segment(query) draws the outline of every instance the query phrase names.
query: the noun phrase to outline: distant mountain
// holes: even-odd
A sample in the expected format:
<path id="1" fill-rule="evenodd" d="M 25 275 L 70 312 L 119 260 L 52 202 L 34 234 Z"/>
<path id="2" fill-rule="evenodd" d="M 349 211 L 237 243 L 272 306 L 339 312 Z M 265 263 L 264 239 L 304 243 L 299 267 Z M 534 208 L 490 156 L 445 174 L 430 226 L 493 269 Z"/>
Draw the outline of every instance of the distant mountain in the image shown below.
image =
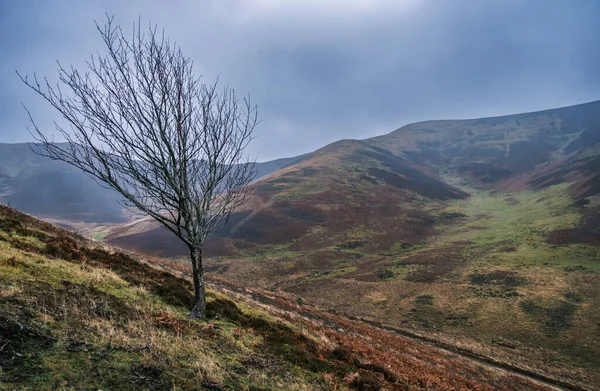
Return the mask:
<path id="1" fill-rule="evenodd" d="M 70 222 L 97 223 L 122 223 L 128 221 L 119 202 L 120 197 L 116 192 L 104 188 L 91 178 L 77 169 L 63 162 L 53 161 L 34 153 L 29 144 L 10 144 L 0 143 L 0 201 L 31 214 L 62 221 L 66 224 Z M 299 156 L 278 160 L 256 163 L 257 179 L 285 166 L 302 160 L 305 156 Z"/>
<path id="2" fill-rule="evenodd" d="M 54 161 L 38 155 L 33 152 L 28 144 L 0 144 L 0 201 L 23 211 L 40 216 L 61 218 L 67 220 L 87 222 L 116 223 L 125 221 L 122 214 L 121 207 L 118 202 L 119 198 L 115 192 L 103 188 L 93 180 L 77 169 L 65 163 Z"/>
<path id="3" fill-rule="evenodd" d="M 297 163 L 307 158 L 310 154 L 306 154 L 298 156 L 287 158 L 283 158 L 265 162 L 259 162 L 255 163 L 255 167 L 257 172 L 255 179 L 255 181 L 273 172 L 283 168 L 289 165 Z"/>
<path id="4" fill-rule="evenodd" d="M 426 166 L 438 172 L 448 172 L 463 178 L 474 184 L 490 184 L 499 189 L 511 186 L 519 176 L 541 172 L 550 164 L 559 164 L 600 143 L 600 101 L 580 105 L 538 112 L 470 120 L 431 121 L 408 125 L 389 134 L 371 139 L 369 141 L 396 154 L 402 155 L 412 162 Z"/>

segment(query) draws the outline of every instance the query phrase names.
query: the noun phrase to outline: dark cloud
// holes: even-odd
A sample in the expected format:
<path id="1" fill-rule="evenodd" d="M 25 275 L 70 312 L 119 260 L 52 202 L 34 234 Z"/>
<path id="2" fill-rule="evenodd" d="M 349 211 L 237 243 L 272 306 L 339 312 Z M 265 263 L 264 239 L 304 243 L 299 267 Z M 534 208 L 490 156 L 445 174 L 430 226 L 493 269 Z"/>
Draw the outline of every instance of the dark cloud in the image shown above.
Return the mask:
<path id="1" fill-rule="evenodd" d="M 542 0 L 439 1 L 433 0 L 349 0 L 345 1 L 297 0 L 228 0 L 164 2 L 133 1 L 129 2 L 107 1 L 101 5 L 77 1 L 29 1 L 0 5 L 0 48 L 3 60 L 0 64 L 0 141 L 27 141 L 26 118 L 19 106 L 21 100 L 33 106 L 34 112 L 47 126 L 55 115 L 21 85 L 14 73 L 15 68 L 31 73 L 54 76 L 55 59 L 80 65 L 94 51 L 101 48 L 92 20 L 103 21 L 104 11 L 113 14 L 126 29 L 139 16 L 164 26 L 168 35 L 181 44 L 208 82 L 218 76 L 242 94 L 249 92 L 258 104 L 262 120 L 258 138 L 250 151 L 261 160 L 304 153 L 341 138 L 362 138 L 388 132 L 411 121 L 432 119 L 476 117 L 542 109 L 600 99 L 600 2 L 593 0 L 564 1 Z"/>

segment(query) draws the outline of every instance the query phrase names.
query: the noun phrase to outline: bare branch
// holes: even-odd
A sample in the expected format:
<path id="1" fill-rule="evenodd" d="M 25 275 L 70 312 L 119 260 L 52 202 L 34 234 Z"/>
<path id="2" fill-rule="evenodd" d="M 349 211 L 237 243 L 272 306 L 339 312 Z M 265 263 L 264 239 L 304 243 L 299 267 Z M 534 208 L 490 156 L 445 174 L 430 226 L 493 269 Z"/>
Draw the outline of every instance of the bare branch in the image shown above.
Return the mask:
<path id="1" fill-rule="evenodd" d="M 249 97 L 239 102 L 234 90 L 228 87 L 219 89 L 217 82 L 207 85 L 194 75 L 192 62 L 153 25 L 142 33 L 141 20 L 135 24 L 130 38 L 126 38 L 121 28 L 114 25 L 113 18 L 108 16 L 105 25 L 96 27 L 107 49 L 107 55 L 95 54 L 89 59 L 83 72 L 73 67 L 65 68 L 58 62 L 59 83 L 51 85 L 47 79 L 29 78 L 17 73 L 23 82 L 56 109 L 70 127 L 64 128 L 56 122 L 54 127 L 67 142 L 59 145 L 46 137 L 35 122 L 30 112 L 26 109 L 32 125 L 31 133 L 42 149 L 34 148 L 35 153 L 71 164 L 122 195 L 127 207 L 147 213 L 180 238 L 190 249 L 190 253 L 200 253 L 205 239 L 227 221 L 231 212 L 243 203 L 249 193 L 249 184 L 255 176 L 254 165 L 243 153 L 257 124 L 257 112 Z"/>

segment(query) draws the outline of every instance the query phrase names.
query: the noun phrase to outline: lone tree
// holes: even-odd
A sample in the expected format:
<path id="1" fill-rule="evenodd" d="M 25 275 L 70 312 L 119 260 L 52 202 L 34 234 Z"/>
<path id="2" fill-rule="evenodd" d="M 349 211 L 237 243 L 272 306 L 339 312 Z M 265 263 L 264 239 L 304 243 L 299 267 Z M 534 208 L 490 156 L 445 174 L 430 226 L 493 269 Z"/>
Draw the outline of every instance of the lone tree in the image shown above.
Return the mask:
<path id="1" fill-rule="evenodd" d="M 131 39 L 126 38 L 121 28 L 114 25 L 113 18 L 108 17 L 105 26 L 96 26 L 106 46 L 107 53 L 92 55 L 83 74 L 73 67 L 66 69 L 58 64 L 59 82 L 55 87 L 44 78 L 42 83 L 35 75 L 32 80 L 18 74 L 22 81 L 54 107 L 70 125 L 65 129 L 55 122 L 55 127 L 68 143 L 54 143 L 43 134 L 27 109 L 33 128 L 30 132 L 42 147 L 37 151 L 41 155 L 73 165 L 123 196 L 125 206 L 150 216 L 176 235 L 189 248 L 195 294 L 195 304 L 189 316 L 196 318 L 205 318 L 206 300 L 202 258 L 203 243 L 208 236 L 224 224 L 233 210 L 244 202 L 250 190 L 249 185 L 255 175 L 255 166 L 243 153 L 257 124 L 257 111 L 248 99 L 238 100 L 233 89 L 204 84 L 194 75 L 192 61 L 181 53 L 180 47 L 172 43 L 153 25 L 143 34 L 139 21 L 134 25 Z"/>

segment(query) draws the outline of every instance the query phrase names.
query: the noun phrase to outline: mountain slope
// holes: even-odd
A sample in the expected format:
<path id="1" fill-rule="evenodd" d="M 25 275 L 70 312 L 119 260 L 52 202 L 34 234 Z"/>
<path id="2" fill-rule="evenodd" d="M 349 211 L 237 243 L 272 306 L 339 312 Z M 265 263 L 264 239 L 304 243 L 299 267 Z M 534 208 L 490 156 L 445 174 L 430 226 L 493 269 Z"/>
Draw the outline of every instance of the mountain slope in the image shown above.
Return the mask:
<path id="1" fill-rule="evenodd" d="M 505 184 L 506 180 L 513 180 L 518 174 L 531 172 L 545 165 L 581 151 L 600 141 L 600 101 L 580 105 L 538 112 L 470 120 L 430 121 L 408 125 L 389 134 L 371 139 L 371 142 L 398 154 L 404 155 L 412 161 L 453 171 L 464 177 L 483 183 Z"/>
<path id="2" fill-rule="evenodd" d="M 445 200 L 467 198 L 468 194 L 444 182 L 427 170 L 387 151 L 364 142 L 347 140 L 335 143 L 313 153 L 302 161 L 274 172 L 258 181 L 249 203 L 232 215 L 228 224 L 208 244 L 209 254 L 226 254 L 229 247 L 246 249 L 258 246 L 289 245 L 291 250 L 340 245 L 360 246 L 365 245 L 372 251 L 379 249 L 385 251 L 399 241 L 410 245 L 418 243 L 433 234 L 434 219 L 422 210 L 423 202 L 430 202 L 442 208 Z M 158 255 L 179 255 L 184 247 L 162 246 L 171 239 L 168 233 L 144 221 L 113 231 L 106 239 L 113 244 L 144 251 L 153 251 L 144 246 L 146 234 L 153 236 L 152 244 L 162 243 L 155 247 Z"/>
<path id="3" fill-rule="evenodd" d="M 360 236 L 368 236 L 369 251 L 388 249 L 396 243 L 410 246 L 421 242 L 434 234 L 435 216 L 447 200 L 464 198 L 469 195 L 449 183 L 484 189 L 514 191 L 570 182 L 572 197 L 591 197 L 600 192 L 596 170 L 600 157 L 600 149 L 594 147 L 600 139 L 600 101 L 582 105 L 533 113 L 471 120 L 432 121 L 408 125 L 389 134 L 361 141 L 343 140 L 329 145 L 306 156 L 300 161 L 277 170 L 258 181 L 252 200 L 232 217 L 231 222 L 209 244 L 209 254 L 223 255 L 235 250 L 267 245 L 283 245 L 295 240 L 294 249 L 304 250 L 363 241 Z M 116 230 L 108 237 L 113 243 L 127 247 L 169 255 L 179 255 L 183 248 L 167 246 L 164 251 L 146 247 L 140 233 L 151 229 L 145 221 L 125 229 Z M 169 241 L 167 232 L 154 231 L 152 235 L 162 244 Z M 595 211 L 591 210 L 587 219 L 595 221 Z M 425 213 L 423 209 L 433 209 L 434 213 Z"/>
<path id="4" fill-rule="evenodd" d="M 470 120 L 432 121 L 409 125 L 384 136 L 359 141 L 341 140 L 312 153 L 304 161 L 279 169 L 258 181 L 251 201 L 234 215 L 227 227 L 207 242 L 206 251 L 211 256 L 207 269 L 213 275 L 245 285 L 283 291 L 325 308 L 423 333 L 458 346 L 472 346 L 478 353 L 489 352 L 516 365 L 526 365 L 552 377 L 566 379 L 581 385 L 600 384 L 600 317 L 600 182 L 600 101 L 573 107 L 494 118 Z M 148 220 L 143 220 L 113 230 L 105 239 L 126 248 L 171 257 L 185 267 L 188 261 L 174 238 Z"/>
<path id="5" fill-rule="evenodd" d="M 277 159 L 272 161 L 260 162 L 255 163 L 255 167 L 257 172 L 256 174 L 255 181 L 273 172 L 283 168 L 290 165 L 300 162 L 309 156 L 306 154 L 293 157 Z"/>
<path id="6" fill-rule="evenodd" d="M 119 198 L 115 192 L 103 188 L 94 181 L 78 170 L 62 162 L 57 162 L 35 154 L 28 144 L 0 144 L 0 201 L 31 213 L 47 217 L 58 217 L 65 220 L 89 222 L 110 223 L 116 223 L 125 221 L 122 215 L 121 207 L 118 203 Z"/>
<path id="7" fill-rule="evenodd" d="M 30 213 L 60 222 L 66 226 L 90 225 L 123 223 L 130 219 L 119 203 L 120 197 L 116 192 L 104 188 L 79 170 L 65 163 L 51 160 L 35 154 L 29 144 L 0 144 L 0 201 Z M 305 156 L 297 156 L 278 160 L 256 163 L 257 179 L 266 175 L 287 165 L 301 161 Z"/>
<path id="8" fill-rule="evenodd" d="M 460 389 L 493 390 L 546 390 L 550 388 L 521 376 L 512 375 L 442 350 L 420 344 L 357 322 L 312 311 L 311 316 L 329 320 L 325 322 L 307 319 L 291 311 L 299 306 L 278 298 L 275 303 L 285 303 L 285 308 L 255 302 L 215 285 L 209 292 L 209 322 L 188 319 L 185 311 L 194 300 L 189 281 L 154 267 L 169 265 L 155 259 L 150 267 L 149 259 L 134 259 L 130 255 L 100 247 L 94 243 L 0 205 L 0 389 L 20 389 L 39 390 L 54 389 L 169 390 L 173 389 L 202 390 L 437 390 Z"/>

